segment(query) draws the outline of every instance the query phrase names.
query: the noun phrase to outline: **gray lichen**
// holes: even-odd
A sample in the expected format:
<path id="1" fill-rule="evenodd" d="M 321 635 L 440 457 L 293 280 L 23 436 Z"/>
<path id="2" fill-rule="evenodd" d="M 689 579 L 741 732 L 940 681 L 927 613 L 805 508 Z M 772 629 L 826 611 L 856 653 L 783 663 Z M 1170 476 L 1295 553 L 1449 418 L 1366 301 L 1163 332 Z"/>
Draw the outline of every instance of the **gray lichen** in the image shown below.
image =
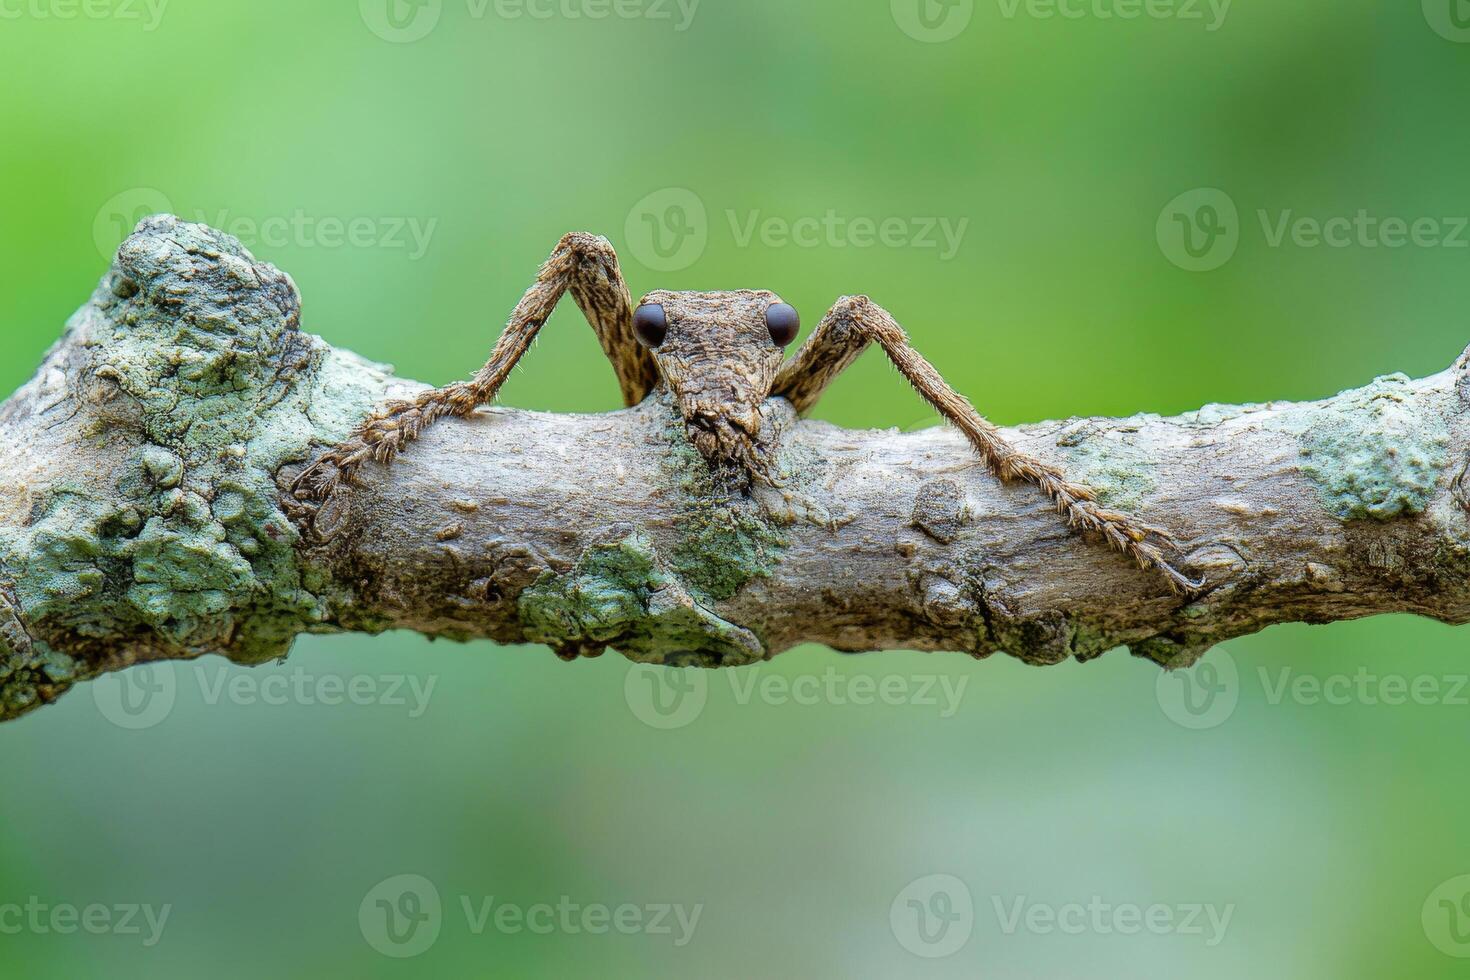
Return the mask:
<path id="1" fill-rule="evenodd" d="M 752 633 L 717 616 L 694 598 L 660 560 L 650 539 L 641 532 L 629 530 L 623 539 L 590 547 L 571 572 L 561 576 L 548 571 L 520 595 L 518 605 L 527 640 L 551 645 L 563 656 L 596 655 L 610 645 L 631 660 L 680 666 L 728 666 L 752 663 L 764 658 L 764 649 Z"/>
<path id="2" fill-rule="evenodd" d="M 681 495 L 680 539 L 669 555 L 668 564 L 690 590 L 707 602 L 728 600 L 753 578 L 768 576 L 786 540 L 769 516 L 744 492 L 732 474 L 713 471 L 707 461 L 689 443 L 681 417 L 670 401 L 663 445 L 663 468 Z"/>
<path id="3" fill-rule="evenodd" d="M 1425 511 L 1449 461 L 1450 430 L 1442 412 L 1427 412 L 1412 405 L 1411 381 L 1402 373 L 1378 378 L 1369 386 L 1347 393 L 1307 414 L 1299 409 L 1288 415 L 1286 425 L 1299 435 L 1303 462 L 1300 468 L 1318 490 L 1325 508 L 1339 519 L 1387 519 Z"/>
<path id="4" fill-rule="evenodd" d="M 290 277 L 255 259 L 231 236 L 169 217 L 147 218 L 125 243 L 91 301 L 72 318 L 67 330 L 83 339 L 90 357 L 82 378 L 86 398 L 98 410 L 80 435 L 113 463 L 111 471 L 88 473 L 35 491 L 29 521 L 0 527 L 0 561 L 12 576 L 16 610 L 37 635 L 106 638 L 131 635 L 139 645 L 167 653 L 218 650 L 245 664 L 283 656 L 294 635 L 326 618 L 323 601 L 304 586 L 296 549 L 298 532 L 280 508 L 274 473 L 285 462 L 306 456 L 313 444 L 340 439 L 379 399 L 385 377 L 298 330 L 299 298 Z M 92 670 L 36 641 L 29 655 L 10 650 L 0 665 L 0 700 L 14 709 L 36 695 L 36 685 L 71 680 Z"/>
<path id="5" fill-rule="evenodd" d="M 517 614 L 527 640 L 547 644 L 565 658 L 600 655 L 609 646 L 635 662 L 711 667 L 749 664 L 766 658 L 767 651 L 757 634 L 723 619 L 713 607 L 734 596 L 752 579 L 769 576 L 786 542 L 776 519 L 748 493 L 741 473 L 713 469 L 689 442 L 681 417 L 664 391 L 653 395 L 662 418 L 658 447 L 660 466 L 677 501 L 678 516 L 668 547 L 660 549 L 645 532 L 629 528 L 613 529 L 613 539 L 590 545 L 568 573 L 543 572 L 517 599 Z M 799 482 L 810 464 L 797 450 L 784 449 L 775 469 L 780 478 Z"/>
<path id="6" fill-rule="evenodd" d="M 1115 428 L 1106 428 L 1088 423 L 1070 431 L 1057 441 L 1058 446 L 1068 451 L 1065 460 L 1065 468 L 1069 478 L 1096 491 L 1100 502 L 1111 508 L 1126 511 L 1136 511 L 1157 488 L 1156 461 L 1147 450 L 1137 445 L 1132 433 Z"/>

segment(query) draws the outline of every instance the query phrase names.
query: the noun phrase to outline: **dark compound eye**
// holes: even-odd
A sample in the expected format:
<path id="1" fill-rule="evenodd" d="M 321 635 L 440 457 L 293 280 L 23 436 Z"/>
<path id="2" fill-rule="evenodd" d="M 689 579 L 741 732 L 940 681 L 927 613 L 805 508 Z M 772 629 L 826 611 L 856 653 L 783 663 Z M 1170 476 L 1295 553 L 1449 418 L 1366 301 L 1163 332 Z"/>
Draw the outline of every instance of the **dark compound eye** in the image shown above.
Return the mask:
<path id="1" fill-rule="evenodd" d="M 796 337 L 799 331 L 800 324 L 799 315 L 793 306 L 779 302 L 769 307 L 766 312 L 766 322 L 772 340 L 777 346 L 784 347 L 790 344 Z"/>
<path id="2" fill-rule="evenodd" d="M 657 348 L 664 341 L 667 331 L 667 320 L 664 308 L 661 304 L 644 304 L 634 311 L 633 322 L 636 335 L 640 343 L 649 348 Z"/>

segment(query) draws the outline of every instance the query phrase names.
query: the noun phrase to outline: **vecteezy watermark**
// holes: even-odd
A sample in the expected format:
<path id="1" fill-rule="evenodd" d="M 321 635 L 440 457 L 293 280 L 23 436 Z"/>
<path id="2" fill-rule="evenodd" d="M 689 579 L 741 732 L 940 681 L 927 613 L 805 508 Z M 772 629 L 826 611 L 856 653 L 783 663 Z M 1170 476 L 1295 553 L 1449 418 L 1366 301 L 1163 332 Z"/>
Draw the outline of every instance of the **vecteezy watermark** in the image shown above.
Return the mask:
<path id="1" fill-rule="evenodd" d="M 1405 247 L 1461 249 L 1470 248 L 1470 216 L 1426 216 L 1414 218 L 1375 215 L 1362 208 L 1353 214 L 1322 217 L 1299 215 L 1290 209 L 1270 213 L 1264 209 L 1257 212 L 1266 243 L 1270 248 L 1279 248 L 1286 244 L 1305 249 L 1332 248 L 1396 249 Z"/>
<path id="2" fill-rule="evenodd" d="M 358 917 L 361 934 L 372 948 L 386 956 L 397 958 L 411 958 L 428 950 L 438 939 L 443 923 L 442 902 L 438 891 L 433 883 L 421 875 L 403 874 L 385 879 L 370 889 L 360 903 Z"/>
<path id="3" fill-rule="evenodd" d="M 1007 21 L 1023 17 L 1036 20 L 1083 20 L 1106 21 L 1166 20 L 1203 25 L 1206 32 L 1212 33 L 1222 28 L 1234 0 L 995 0 L 1000 16 Z M 897 26 L 910 37 L 926 43 L 941 43 L 958 37 L 969 26 L 975 11 L 975 0 L 890 0 L 890 11 Z"/>
<path id="4" fill-rule="evenodd" d="M 64 902 L 47 902 L 32 894 L 25 902 L 0 902 L 0 935 L 36 934 L 72 935 L 81 932 L 98 936 L 106 935 L 140 937 L 143 947 L 153 947 L 160 941 L 172 911 L 172 904 L 157 906 L 151 904 L 123 903 L 117 904 L 91 903 L 80 905 Z"/>
<path id="5" fill-rule="evenodd" d="M 1145 932 L 1155 935 L 1174 935 L 1203 938 L 1205 947 L 1214 947 L 1223 941 L 1236 907 L 1233 903 L 1222 906 L 1210 903 L 1111 903 L 1094 894 L 1088 901 L 1057 904 L 1031 901 L 1025 895 L 1006 899 L 992 895 L 992 904 L 1001 933 L 1010 936 L 1022 931 L 1036 935 L 1066 934 L 1137 935 Z"/>
<path id="6" fill-rule="evenodd" d="M 1236 908 L 1235 904 L 1147 902 L 1111 902 L 1096 894 L 1087 900 L 1055 904 L 1035 901 L 1024 895 L 1011 896 L 991 895 L 991 904 L 999 932 L 1009 937 L 1021 932 L 1037 935 L 1136 935 L 1144 933 L 1202 938 L 1206 947 L 1215 947 L 1224 940 Z M 890 905 L 890 927 L 903 948 L 923 958 L 938 958 L 953 955 L 968 943 L 977 920 L 971 891 L 965 882 L 950 874 L 929 874 L 906 885 Z"/>
<path id="7" fill-rule="evenodd" d="M 170 0 L 0 0 L 0 21 L 36 20 L 44 21 L 105 20 L 139 23 L 145 33 L 157 30 Z"/>
<path id="8" fill-rule="evenodd" d="M 1470 707 L 1470 675 L 1427 675 L 1379 674 L 1361 665 L 1353 674 L 1340 673 L 1324 676 L 1300 673 L 1289 667 L 1283 667 L 1273 673 L 1262 667 L 1257 670 L 1267 704 L 1275 706 L 1287 701 L 1303 706 L 1328 705 L 1402 706 L 1406 705 Z"/>
<path id="9" fill-rule="evenodd" d="M 297 706 L 337 708 L 376 706 L 404 711 L 409 718 L 417 719 L 426 712 L 438 681 L 437 675 L 383 674 L 315 674 L 298 667 L 283 671 L 256 668 L 247 670 L 225 665 L 206 666 L 197 662 L 186 667 L 171 662 L 146 664 L 102 676 L 92 682 L 93 699 L 102 716 L 122 729 L 137 730 L 152 728 L 169 718 L 177 703 L 181 678 L 191 680 L 200 700 L 207 705 L 229 704 L 247 708 Z"/>
<path id="10" fill-rule="evenodd" d="M 1178 195 L 1163 208 L 1156 223 L 1156 240 L 1165 257 L 1181 269 L 1194 272 L 1212 271 L 1224 265 L 1234 256 L 1239 244 L 1241 231 L 1238 211 L 1234 202 L 1224 191 L 1214 188 L 1200 188 Z"/>
<path id="11" fill-rule="evenodd" d="M 1423 216 L 1409 217 L 1377 214 L 1362 208 L 1349 213 L 1325 215 L 1301 215 L 1293 209 L 1257 209 L 1255 213 L 1264 245 L 1269 248 L 1395 250 L 1405 248 L 1460 250 L 1470 248 L 1470 215 Z M 1213 271 L 1227 264 L 1236 254 L 1244 229 L 1235 201 L 1225 192 L 1215 188 L 1199 188 L 1176 197 L 1162 211 L 1156 224 L 1156 237 L 1163 255 L 1178 267 L 1195 272 Z"/>
<path id="12" fill-rule="evenodd" d="M 682 728 L 690 724 L 702 714 L 708 699 L 708 671 L 693 667 L 679 668 L 640 664 L 633 664 L 625 676 L 624 691 L 625 701 L 635 717 L 652 728 L 666 730 Z"/>
<path id="13" fill-rule="evenodd" d="M 964 674 L 957 678 L 946 674 L 887 674 L 880 676 L 846 673 L 830 666 L 818 673 L 804 673 L 788 676 L 773 672 L 760 664 L 746 669 L 733 669 L 722 672 L 728 679 L 735 703 L 743 706 L 755 702 L 773 706 L 891 706 L 913 706 L 933 709 L 941 719 L 952 718 L 958 711 L 970 678 Z"/>
<path id="14" fill-rule="evenodd" d="M 144 730 L 158 725 L 171 714 L 177 699 L 177 673 L 172 663 L 148 663 L 98 677 L 90 684 L 94 701 L 101 715 L 119 728 L 130 730 Z"/>
<path id="15" fill-rule="evenodd" d="M 914 955 L 929 959 L 948 957 L 959 951 L 970 939 L 975 923 L 975 915 L 972 895 L 964 881 L 950 874 L 931 874 L 912 881 L 897 894 L 890 905 L 889 919 L 892 933 L 902 947 Z"/>
<path id="16" fill-rule="evenodd" d="M 462 0 L 466 17 L 477 21 L 493 18 L 505 21 L 587 20 L 600 21 L 609 19 L 638 20 L 669 24 L 675 32 L 683 33 L 690 28 L 702 0 Z M 373 34 L 386 41 L 397 43 L 410 43 L 428 36 L 439 24 L 445 11 L 444 0 L 359 0 L 359 12 L 364 23 Z"/>
<path id="17" fill-rule="evenodd" d="M 927 43 L 940 43 L 954 39 L 964 32 L 973 18 L 976 0 L 890 0 L 890 10 L 896 25 L 906 34 L 916 40 Z"/>
<path id="18" fill-rule="evenodd" d="M 443 12 L 443 0 L 359 0 L 359 12 L 363 22 L 371 32 L 383 40 L 394 43 L 410 43 L 426 37 L 438 24 Z"/>
<path id="19" fill-rule="evenodd" d="M 768 213 L 759 209 L 725 209 L 722 214 L 734 247 L 856 249 L 911 249 L 931 251 L 942 261 L 949 261 L 958 255 L 970 223 L 969 217 L 929 216 L 869 216 L 844 214 L 831 207 L 821 212 L 791 216 Z M 704 254 L 711 235 L 710 216 L 703 200 L 688 188 L 663 188 L 644 197 L 630 209 L 624 226 L 625 240 L 633 257 L 654 271 L 671 272 L 690 268 Z"/>
<path id="20" fill-rule="evenodd" d="M 678 949 L 692 941 L 704 908 L 703 904 L 621 902 L 613 904 L 579 901 L 563 894 L 553 902 L 515 903 L 490 895 L 460 894 L 456 904 L 469 935 L 482 936 L 489 932 L 505 935 L 643 935 L 669 941 Z M 428 879 L 415 873 L 393 876 L 373 886 L 362 899 L 358 913 L 360 932 L 371 947 L 386 956 L 404 959 L 422 954 L 437 941 L 447 918 L 438 888 Z"/>
<path id="21" fill-rule="evenodd" d="M 997 0 L 1003 18 L 1010 20 L 1022 15 L 1032 19 L 1043 20 L 1057 19 L 1109 21 L 1164 20 L 1201 24 L 1207 32 L 1213 33 L 1223 26 L 1233 0 Z"/>
<path id="22" fill-rule="evenodd" d="M 1217 647 L 1191 668 L 1173 671 L 1160 671 L 1156 681 L 1156 699 L 1163 713 L 1178 725 L 1193 730 L 1202 730 L 1217 727 L 1229 719 L 1234 712 L 1239 701 L 1241 684 L 1238 669 L 1232 656 L 1224 649 Z"/>
<path id="23" fill-rule="evenodd" d="M 726 209 L 725 215 L 737 248 L 747 248 L 757 239 L 761 246 L 772 249 L 785 247 L 841 249 L 848 248 L 868 249 L 877 246 L 892 249 L 934 250 L 941 261 L 949 261 L 957 255 L 970 222 L 968 217 L 950 218 L 941 216 L 889 217 L 879 218 L 843 215 L 831 208 L 822 214 L 791 217 L 768 215 L 757 209 L 741 213 Z"/>
<path id="24" fill-rule="evenodd" d="M 1436 886 L 1426 898 L 1421 911 L 1421 923 L 1426 936 L 1434 947 L 1446 955 L 1457 958 L 1470 958 L 1470 873 L 1449 879 Z"/>
<path id="25" fill-rule="evenodd" d="M 1272 707 L 1288 704 L 1307 708 L 1357 706 L 1390 708 L 1407 706 L 1426 707 L 1470 708 L 1470 674 L 1420 674 L 1382 673 L 1361 665 L 1352 671 L 1327 674 L 1307 673 L 1288 666 L 1276 668 L 1258 667 L 1254 673 L 1253 697 L 1259 687 L 1259 702 Z M 1190 670 L 1161 673 L 1156 690 L 1158 702 L 1165 715 L 1184 728 L 1199 729 L 1215 728 L 1230 719 L 1247 686 L 1228 652 L 1215 649 Z"/>
<path id="26" fill-rule="evenodd" d="M 106 258 L 111 258 L 118 245 L 133 232 L 139 222 L 151 215 L 174 212 L 172 203 L 167 196 L 155 188 L 129 188 L 115 195 L 101 206 L 94 217 L 93 240 L 99 254 Z"/>
<path id="27" fill-rule="evenodd" d="M 634 257 L 649 269 L 660 272 L 670 272 L 690 268 L 703 254 L 709 241 L 709 221 L 704 202 L 697 194 L 685 188 L 664 188 L 648 194 L 630 209 L 624 228 L 625 241 Z"/>
<path id="28" fill-rule="evenodd" d="M 461 895 L 460 903 L 469 931 L 477 936 L 489 931 L 509 935 L 528 933 L 536 935 L 564 934 L 569 935 L 644 935 L 667 938 L 675 948 L 682 948 L 692 940 L 704 907 L 702 903 L 690 905 L 663 902 L 606 904 L 598 902 L 579 902 L 566 895 L 560 895 L 555 903 L 543 902 L 520 904 L 501 901 L 492 895 L 480 896 Z"/>
<path id="29" fill-rule="evenodd" d="M 271 248 L 376 249 L 404 252 L 408 261 L 417 261 L 426 255 L 439 219 L 410 216 L 314 216 L 299 208 L 289 214 L 262 218 L 235 215 L 226 209 L 213 212 L 196 211 L 194 220 L 231 234 L 252 250 L 262 246 Z"/>
<path id="30" fill-rule="evenodd" d="M 408 216 L 317 216 L 299 208 L 288 214 L 259 218 L 234 214 L 228 208 L 209 212 L 198 210 L 185 218 L 234 235 L 247 249 L 269 248 L 380 249 L 404 252 L 409 261 L 417 261 L 427 253 L 439 219 Z M 153 188 L 133 188 L 114 196 L 98 210 L 93 227 L 94 243 L 102 256 L 108 259 L 145 216 L 163 213 L 177 213 L 167 196 Z"/>
<path id="31" fill-rule="evenodd" d="M 969 680 L 968 674 L 955 677 L 945 674 L 849 674 L 830 666 L 818 672 L 805 672 L 793 676 L 778 673 L 762 665 L 718 671 L 728 684 L 731 700 L 741 706 L 757 703 L 773 707 L 856 706 L 914 707 L 931 710 L 941 719 L 951 718 L 959 711 Z M 709 698 L 708 670 L 633 664 L 625 678 L 624 697 L 633 715 L 651 727 L 664 730 L 686 727 L 702 715 Z"/>
<path id="32" fill-rule="evenodd" d="M 1451 41 L 1459 43 L 1470 43 L 1470 0 L 1422 0 L 1424 16 L 1432 29 L 1441 36 Z"/>

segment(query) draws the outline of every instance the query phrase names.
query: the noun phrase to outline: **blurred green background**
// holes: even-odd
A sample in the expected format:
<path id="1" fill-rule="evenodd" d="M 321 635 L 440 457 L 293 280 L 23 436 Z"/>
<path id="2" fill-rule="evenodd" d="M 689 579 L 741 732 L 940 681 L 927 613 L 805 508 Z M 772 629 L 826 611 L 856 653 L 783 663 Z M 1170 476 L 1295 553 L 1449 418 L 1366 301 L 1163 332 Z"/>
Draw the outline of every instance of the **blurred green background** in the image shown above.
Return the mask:
<path id="1" fill-rule="evenodd" d="M 1204 403 L 1321 397 L 1392 371 L 1435 373 L 1468 343 L 1470 10 L 1459 0 L 1328 0 L 1200 2 L 837 0 L 617 0 L 254 0 L 0 0 L 0 201 L 0 392 L 24 383 L 138 215 L 162 208 L 233 231 L 301 285 L 306 328 L 425 381 L 443 383 L 474 370 L 539 262 L 564 231 L 589 228 L 615 239 L 634 289 L 773 287 L 814 322 L 838 294 L 867 291 L 897 313 L 921 349 L 995 421 L 1191 410 Z M 101 682 L 0 730 L 0 976 L 352 976 L 1293 977 L 1467 976 L 1470 934 L 1467 744 L 1466 633 L 1401 617 L 1330 626 L 1277 628 L 1218 649 L 1194 675 L 1168 677 L 1119 651 L 1095 663 L 1036 670 L 1008 661 L 896 652 L 847 658 L 813 647 L 745 672 L 669 680 L 633 672 L 615 656 L 568 668 L 543 649 L 433 644 L 411 635 L 306 639 L 283 664 L 248 672 L 214 660 Z M 582 412 L 615 409 L 617 388 L 591 334 L 568 306 L 503 392 L 508 405 Z M 847 426 L 923 426 L 933 419 L 875 354 L 834 387 L 816 414 Z M 1279 224 L 1360 214 L 1438 229 L 1403 246 L 1372 230 L 1320 246 Z M 170 909 L 157 943 L 121 919 L 127 905 Z M 65 930 L 68 912 L 96 904 L 100 934 Z M 1395 678 L 1434 693 L 1395 705 Z M 867 244 L 862 223 L 889 220 L 887 241 Z M 516 928 L 502 905 L 552 929 Z M 658 905 L 700 915 L 691 932 Z M 578 907 L 549 921 L 535 905 Z"/>

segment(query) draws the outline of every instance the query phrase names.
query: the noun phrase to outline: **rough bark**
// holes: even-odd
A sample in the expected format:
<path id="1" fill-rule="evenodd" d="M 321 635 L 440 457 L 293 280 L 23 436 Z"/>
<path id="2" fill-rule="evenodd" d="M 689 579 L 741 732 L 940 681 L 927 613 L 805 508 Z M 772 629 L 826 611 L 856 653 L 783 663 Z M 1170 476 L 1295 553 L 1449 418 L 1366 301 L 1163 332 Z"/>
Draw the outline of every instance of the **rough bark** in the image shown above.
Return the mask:
<path id="1" fill-rule="evenodd" d="M 568 658 L 614 648 L 637 661 L 704 666 L 748 664 L 808 641 L 847 651 L 894 648 L 1010 654 L 1037 665 L 1092 658 L 1121 645 L 1168 668 L 1190 665 L 1211 645 L 1285 621 L 1321 622 L 1406 611 L 1457 624 L 1470 619 L 1470 533 L 1465 473 L 1470 433 L 1470 358 L 1421 381 L 1393 375 L 1321 402 L 1209 407 L 1175 418 L 1082 419 L 1023 426 L 1009 435 L 1101 491 L 1105 502 L 1174 533 L 1182 566 L 1208 580 L 1201 594 L 1184 597 L 1098 543 L 1073 536 L 1033 489 L 997 485 L 954 431 L 852 431 L 796 418 L 783 400 L 764 408 L 782 434 L 783 487 L 746 493 L 701 462 L 660 394 L 629 410 L 585 417 L 497 409 L 437 425 L 391 468 L 368 466 L 360 486 L 313 512 L 279 492 L 316 449 L 341 439 L 380 399 L 420 388 L 299 330 L 299 297 L 290 279 L 215 230 L 160 216 L 144 221 L 37 373 L 0 411 L 0 719 L 50 701 L 77 681 L 141 661 L 220 654 L 245 665 L 282 657 L 300 632 L 404 628 L 449 638 L 544 643 Z"/>

